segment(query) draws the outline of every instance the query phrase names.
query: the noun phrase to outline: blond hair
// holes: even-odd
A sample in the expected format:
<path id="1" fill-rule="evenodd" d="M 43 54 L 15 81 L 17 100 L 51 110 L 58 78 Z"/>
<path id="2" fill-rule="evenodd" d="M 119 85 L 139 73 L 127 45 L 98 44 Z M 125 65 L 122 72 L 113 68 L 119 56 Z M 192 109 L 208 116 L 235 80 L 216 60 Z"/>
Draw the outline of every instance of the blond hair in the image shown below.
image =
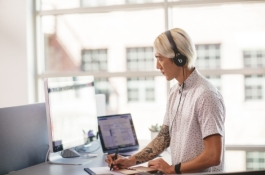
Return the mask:
<path id="1" fill-rule="evenodd" d="M 174 41 L 176 44 L 177 48 L 181 54 L 187 57 L 187 62 L 186 64 L 188 68 L 190 68 L 194 66 L 196 58 L 196 53 L 195 46 L 192 41 L 188 34 L 183 30 L 179 28 L 175 28 L 170 30 L 172 36 Z M 155 39 L 154 43 L 154 47 L 155 51 L 168 58 L 174 58 L 175 55 L 173 49 L 172 51 L 171 46 L 165 33 L 162 33 Z"/>

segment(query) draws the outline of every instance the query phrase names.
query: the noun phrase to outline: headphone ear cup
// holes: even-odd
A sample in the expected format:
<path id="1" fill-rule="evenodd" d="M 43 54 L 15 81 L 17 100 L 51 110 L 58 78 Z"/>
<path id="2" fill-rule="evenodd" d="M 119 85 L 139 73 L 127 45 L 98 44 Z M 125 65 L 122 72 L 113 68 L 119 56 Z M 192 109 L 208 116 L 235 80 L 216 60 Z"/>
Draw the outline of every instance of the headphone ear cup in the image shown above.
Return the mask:
<path id="1" fill-rule="evenodd" d="M 187 59 L 184 55 L 178 54 L 180 55 L 176 55 L 173 59 L 174 63 L 178 66 L 182 67 L 186 64 L 187 60 Z"/>

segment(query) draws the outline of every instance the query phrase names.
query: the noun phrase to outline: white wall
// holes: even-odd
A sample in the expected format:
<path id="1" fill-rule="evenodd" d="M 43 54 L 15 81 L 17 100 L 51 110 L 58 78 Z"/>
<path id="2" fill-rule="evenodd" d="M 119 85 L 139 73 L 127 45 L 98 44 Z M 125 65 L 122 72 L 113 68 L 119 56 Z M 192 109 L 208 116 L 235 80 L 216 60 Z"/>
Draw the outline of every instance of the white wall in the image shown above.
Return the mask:
<path id="1" fill-rule="evenodd" d="M 28 38 L 27 23 L 28 21 L 26 20 L 29 15 L 27 0 L 0 0 L 0 107 L 4 107 L 22 105 L 28 104 L 30 102 L 29 93 L 30 90 L 29 85 L 30 84 L 28 75 L 30 70 L 29 66 L 33 66 L 29 61 L 27 53 L 27 36 Z"/>

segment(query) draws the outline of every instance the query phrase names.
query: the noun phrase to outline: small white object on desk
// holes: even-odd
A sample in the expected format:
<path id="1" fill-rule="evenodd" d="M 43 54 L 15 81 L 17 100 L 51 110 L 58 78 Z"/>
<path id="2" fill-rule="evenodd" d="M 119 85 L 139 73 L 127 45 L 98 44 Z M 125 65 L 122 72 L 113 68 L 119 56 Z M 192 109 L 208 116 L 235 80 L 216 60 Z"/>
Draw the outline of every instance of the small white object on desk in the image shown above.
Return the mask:
<path id="1" fill-rule="evenodd" d="M 85 154 L 84 157 L 97 157 L 99 155 L 97 154 Z"/>

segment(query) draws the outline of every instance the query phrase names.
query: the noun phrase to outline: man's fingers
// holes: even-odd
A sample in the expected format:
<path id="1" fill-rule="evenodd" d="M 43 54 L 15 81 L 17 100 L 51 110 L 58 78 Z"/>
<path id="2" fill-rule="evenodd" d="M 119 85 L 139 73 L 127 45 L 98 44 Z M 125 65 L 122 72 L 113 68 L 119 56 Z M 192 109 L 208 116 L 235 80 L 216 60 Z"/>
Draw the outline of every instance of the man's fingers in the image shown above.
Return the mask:
<path id="1" fill-rule="evenodd" d="M 113 161 L 114 164 L 122 164 L 124 162 L 124 158 L 118 158 L 118 159 Z"/>
<path id="2" fill-rule="evenodd" d="M 149 167 L 154 165 L 154 161 L 152 160 L 148 162 L 148 167 Z"/>
<path id="3" fill-rule="evenodd" d="M 116 169 L 121 169 L 129 167 L 127 164 L 125 159 L 123 158 L 119 158 L 121 159 L 118 159 L 114 161 L 113 162 L 114 166 L 115 164 Z"/>
<path id="4" fill-rule="evenodd" d="M 117 164 L 117 168 L 120 169 L 124 169 L 128 167 L 128 166 L 120 164 Z"/>
<path id="5" fill-rule="evenodd" d="M 110 154 L 112 155 L 107 155 L 106 159 L 105 160 L 106 164 L 107 162 L 109 167 L 113 162 L 113 158 L 114 154 Z"/>

